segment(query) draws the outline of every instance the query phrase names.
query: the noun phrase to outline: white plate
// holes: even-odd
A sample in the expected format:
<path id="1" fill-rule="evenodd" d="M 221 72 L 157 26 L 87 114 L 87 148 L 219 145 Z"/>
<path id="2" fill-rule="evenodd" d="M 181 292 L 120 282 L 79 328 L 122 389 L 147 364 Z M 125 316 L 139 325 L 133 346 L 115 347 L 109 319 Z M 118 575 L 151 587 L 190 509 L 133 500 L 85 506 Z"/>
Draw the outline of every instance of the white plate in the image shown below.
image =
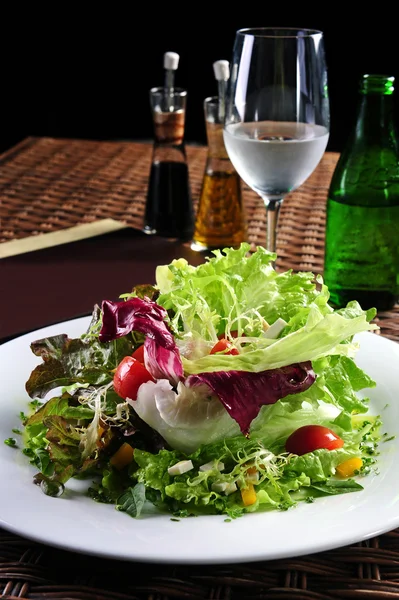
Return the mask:
<path id="1" fill-rule="evenodd" d="M 17 534 L 54 546 L 83 553 L 118 559 L 164 563 L 209 564 L 246 562 L 297 556 L 326 550 L 358 542 L 399 527 L 398 465 L 399 461 L 399 345 L 372 333 L 364 333 L 356 337 L 361 345 L 356 362 L 377 381 L 377 388 L 368 390 L 371 399 L 370 412 L 381 415 L 385 424 L 384 431 L 397 436 L 395 440 L 382 444 L 378 474 L 363 479 L 364 491 L 318 499 L 312 504 L 303 503 L 289 511 L 249 514 L 227 523 L 224 516 L 203 516 L 172 521 L 170 517 L 155 512 L 136 520 L 108 505 L 96 503 L 83 494 L 81 482 L 70 484 L 61 498 L 46 497 L 31 481 L 35 470 L 20 451 L 5 445 L 2 441 L 11 435 L 12 428 L 19 426 L 18 413 L 26 409 L 28 399 L 24 385 L 31 371 L 41 360 L 30 352 L 29 344 L 33 340 L 60 333 L 76 337 L 85 331 L 89 319 L 85 317 L 48 327 L 20 337 L 0 346 L 0 475 L 2 492 L 0 496 L 0 526 Z"/>

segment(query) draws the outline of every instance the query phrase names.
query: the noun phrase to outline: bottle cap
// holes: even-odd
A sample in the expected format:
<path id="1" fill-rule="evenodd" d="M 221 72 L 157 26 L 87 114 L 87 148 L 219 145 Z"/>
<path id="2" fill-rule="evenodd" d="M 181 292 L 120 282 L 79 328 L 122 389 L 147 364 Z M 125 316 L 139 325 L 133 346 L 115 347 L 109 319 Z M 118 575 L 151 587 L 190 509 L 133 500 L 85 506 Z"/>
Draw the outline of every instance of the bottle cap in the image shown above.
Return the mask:
<path id="1" fill-rule="evenodd" d="M 229 78 L 230 73 L 230 69 L 229 62 L 226 60 L 219 60 L 213 63 L 214 74 L 217 81 L 227 81 Z"/>
<path id="2" fill-rule="evenodd" d="M 164 68 L 168 70 L 177 70 L 180 56 L 177 53 L 173 52 L 166 52 L 164 55 Z"/>
<path id="3" fill-rule="evenodd" d="M 361 92 L 364 94 L 370 94 L 391 95 L 394 91 L 394 87 L 395 77 L 381 74 L 364 74 L 362 78 L 361 85 Z"/>

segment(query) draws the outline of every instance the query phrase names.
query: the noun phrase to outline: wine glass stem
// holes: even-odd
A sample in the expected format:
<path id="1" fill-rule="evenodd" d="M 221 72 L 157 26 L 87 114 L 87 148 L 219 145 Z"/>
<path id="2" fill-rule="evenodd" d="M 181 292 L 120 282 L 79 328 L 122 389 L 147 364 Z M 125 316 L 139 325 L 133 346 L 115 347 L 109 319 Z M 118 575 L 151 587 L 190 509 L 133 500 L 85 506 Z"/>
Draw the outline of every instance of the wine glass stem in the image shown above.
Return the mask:
<path id="1" fill-rule="evenodd" d="M 267 229 L 266 248 L 271 252 L 276 252 L 276 238 L 278 218 L 281 205 L 282 199 L 276 200 L 265 200 L 266 209 L 267 225 Z"/>

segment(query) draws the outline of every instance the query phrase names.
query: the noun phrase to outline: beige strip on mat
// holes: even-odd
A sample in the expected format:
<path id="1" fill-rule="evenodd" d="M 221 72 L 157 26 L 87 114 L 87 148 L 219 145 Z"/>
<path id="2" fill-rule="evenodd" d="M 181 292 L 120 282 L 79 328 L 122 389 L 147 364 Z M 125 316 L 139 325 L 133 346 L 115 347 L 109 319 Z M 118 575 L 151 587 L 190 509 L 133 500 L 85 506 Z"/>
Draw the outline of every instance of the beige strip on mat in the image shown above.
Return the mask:
<path id="1" fill-rule="evenodd" d="M 43 249 L 58 245 L 69 243 L 115 231 L 126 228 L 127 224 L 111 219 L 103 219 L 86 224 L 82 224 L 69 228 L 58 231 L 41 234 L 21 239 L 13 240 L 0 244 L 0 258 L 4 258 L 24 253 Z"/>

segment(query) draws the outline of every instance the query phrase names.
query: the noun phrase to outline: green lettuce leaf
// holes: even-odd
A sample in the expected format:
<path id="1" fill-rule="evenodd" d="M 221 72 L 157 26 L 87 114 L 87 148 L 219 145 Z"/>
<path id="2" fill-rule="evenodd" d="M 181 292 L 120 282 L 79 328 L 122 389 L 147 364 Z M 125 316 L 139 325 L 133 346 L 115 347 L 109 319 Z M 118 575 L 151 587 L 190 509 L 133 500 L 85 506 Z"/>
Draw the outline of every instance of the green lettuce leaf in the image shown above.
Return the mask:
<path id="1" fill-rule="evenodd" d="M 355 438 L 347 449 L 329 450 L 318 450 L 303 456 L 287 455 L 287 453 L 273 454 L 262 439 L 247 439 L 242 435 L 212 444 L 204 445 L 191 455 L 165 450 L 156 455 L 136 450 L 134 456 L 139 469 L 132 473 L 132 478 L 144 485 L 147 491 L 147 498 L 158 506 L 166 506 L 173 512 L 182 516 L 201 514 L 226 514 L 235 518 L 247 512 L 272 509 L 285 510 L 296 505 L 297 502 L 315 495 L 329 495 L 361 490 L 363 486 L 353 481 L 341 481 L 334 478 L 335 467 L 348 459 L 361 454 L 359 443 L 355 443 Z M 246 486 L 246 476 L 248 465 L 255 465 L 260 475 L 256 485 L 256 502 L 248 507 L 243 505 L 240 489 Z M 175 476 L 169 475 L 168 468 L 182 460 L 191 460 L 194 467 L 185 473 Z M 232 493 L 226 494 L 218 485 L 225 483 L 236 486 Z M 358 440 L 362 439 L 362 433 L 357 433 Z"/>
<path id="2" fill-rule="evenodd" d="M 121 511 L 126 512 L 132 517 L 136 518 L 140 516 L 146 499 L 145 494 L 145 487 L 142 483 L 138 483 L 133 487 L 129 487 L 118 499 L 116 505 L 116 509 Z"/>
<path id="3" fill-rule="evenodd" d="M 158 490 L 161 494 L 163 500 L 165 497 L 165 488 L 172 482 L 171 477 L 168 473 L 168 468 L 174 465 L 180 460 L 178 452 L 172 451 L 162 450 L 156 455 L 136 448 L 134 455 L 135 461 L 140 468 L 136 476 L 139 482 L 143 482 L 154 490 Z"/>
<path id="4" fill-rule="evenodd" d="M 316 490 L 317 492 L 321 492 L 321 495 L 335 495 L 345 493 L 349 493 L 355 491 L 359 491 L 363 489 L 363 486 L 354 480 L 352 479 L 339 480 L 335 479 L 331 479 L 321 483 L 315 483 L 310 486 L 312 490 Z"/>
<path id="5" fill-rule="evenodd" d="M 313 362 L 313 367 L 317 375 L 315 385 L 315 390 L 318 390 L 319 399 L 327 403 L 331 403 L 341 410 L 336 417 L 334 423 L 343 429 L 351 432 L 352 426 L 352 416 L 355 414 L 364 414 L 368 411 L 369 399 L 367 396 L 356 393 L 366 389 L 374 388 L 376 385 L 375 381 L 370 377 L 356 364 L 352 358 L 341 356 L 330 356 Z"/>
<path id="6" fill-rule="evenodd" d="M 43 398 L 50 390 L 60 386 L 69 386 L 75 383 L 90 384 L 105 384 L 113 380 L 113 371 L 118 365 L 124 356 L 131 354 L 133 350 L 133 344 L 129 337 L 124 337 L 107 344 L 101 344 L 96 336 L 82 336 L 82 338 L 70 339 L 67 335 L 63 334 L 36 341 L 31 344 L 32 352 L 43 359 L 43 363 L 37 366 L 32 372 L 26 384 L 26 390 L 30 396 Z"/>
<path id="7" fill-rule="evenodd" d="M 49 441 L 49 453 L 52 459 L 58 462 L 67 464 L 75 464 L 79 462 L 81 457 L 79 446 L 81 439 L 81 435 L 76 428 L 69 424 L 66 419 L 54 415 L 46 417 L 43 421 L 44 426 L 47 427 L 46 439 Z"/>
<path id="8" fill-rule="evenodd" d="M 298 475 L 305 473 L 310 479 L 312 483 L 325 481 L 335 474 L 335 468 L 340 464 L 359 455 L 359 447 L 349 450 L 343 448 L 332 450 L 321 449 L 299 456 L 293 456 L 286 467 L 286 473 Z"/>
<path id="9" fill-rule="evenodd" d="M 267 342 L 267 347 L 256 350 L 244 351 L 240 354 L 236 355 L 211 354 L 195 360 L 183 359 L 183 364 L 185 372 L 190 374 L 217 371 L 240 370 L 256 372 L 282 367 L 298 362 L 313 361 L 328 355 L 337 355 L 350 356 L 356 352 L 358 347 L 344 342 L 359 332 L 375 329 L 376 325 L 369 324 L 366 318 L 366 313 L 352 319 L 348 319 L 336 313 L 329 314 L 324 316 L 319 312 L 317 316 L 315 308 L 309 315 L 305 326 L 271 343 Z M 261 342 L 256 345 L 261 346 Z"/>
<path id="10" fill-rule="evenodd" d="M 214 340 L 217 335 L 230 330 L 237 330 L 241 333 L 254 335 L 262 332 L 266 320 L 271 325 L 279 316 L 287 321 L 297 316 L 299 307 L 302 311 L 301 320 L 306 321 L 307 311 L 314 303 L 325 315 L 333 310 L 327 305 L 328 295 L 326 288 L 317 289 L 314 273 L 306 272 L 294 273 L 290 271 L 278 273 L 273 267 L 274 254 L 270 253 L 262 247 L 257 247 L 256 251 L 249 255 L 250 245 L 245 243 L 238 249 L 227 248 L 222 251 L 213 251 L 214 256 L 204 264 L 194 268 L 183 259 L 175 260 L 169 265 L 159 266 L 156 271 L 156 280 L 160 293 L 157 302 L 173 313 L 172 324 L 179 333 L 189 332 L 191 336 L 197 334 L 205 340 Z"/>
<path id="11" fill-rule="evenodd" d="M 259 372 L 301 362 L 312 361 L 330 355 L 354 357 L 358 345 L 351 343 L 354 335 L 361 332 L 376 329 L 377 325 L 369 323 L 376 311 L 363 311 L 357 302 L 352 302 L 344 309 L 335 312 L 328 304 L 329 293 L 321 278 L 310 272 L 277 272 L 273 267 L 274 255 L 259 246 L 251 254 L 249 244 L 242 244 L 239 249 L 228 248 L 222 251 L 215 251 L 213 256 L 206 263 L 195 268 L 182 258 L 157 268 L 156 279 L 160 293 L 157 302 L 169 311 L 171 325 L 181 338 L 180 346 L 183 350 L 183 365 L 186 374 L 231 370 Z M 209 349 L 203 344 L 214 342 L 220 334 L 230 336 L 232 332 L 237 332 L 236 341 L 240 349 L 239 355 L 209 354 Z M 271 339 L 263 332 L 279 318 L 287 323 L 276 339 Z M 190 352 L 184 352 L 191 343 Z M 199 346 L 195 353 L 195 341 Z"/>
<path id="12" fill-rule="evenodd" d="M 94 469 L 98 461 L 98 457 L 84 457 L 82 451 L 82 433 L 64 416 L 69 414 L 68 401 L 65 396 L 52 399 L 31 416 L 26 423 L 24 435 L 24 454 L 28 456 L 31 463 L 37 467 L 41 476 L 39 480 L 44 478 L 64 484 L 72 477 L 81 477 L 91 473 Z M 84 407 L 76 407 L 76 409 L 81 408 L 87 411 Z"/>
<path id="13" fill-rule="evenodd" d="M 52 398 L 44 404 L 34 413 L 29 417 L 25 425 L 28 433 L 32 425 L 42 423 L 46 417 L 53 415 L 61 416 L 67 419 L 92 419 L 94 414 L 93 410 L 82 405 L 77 404 L 69 393 L 65 392 L 62 396 Z"/>

